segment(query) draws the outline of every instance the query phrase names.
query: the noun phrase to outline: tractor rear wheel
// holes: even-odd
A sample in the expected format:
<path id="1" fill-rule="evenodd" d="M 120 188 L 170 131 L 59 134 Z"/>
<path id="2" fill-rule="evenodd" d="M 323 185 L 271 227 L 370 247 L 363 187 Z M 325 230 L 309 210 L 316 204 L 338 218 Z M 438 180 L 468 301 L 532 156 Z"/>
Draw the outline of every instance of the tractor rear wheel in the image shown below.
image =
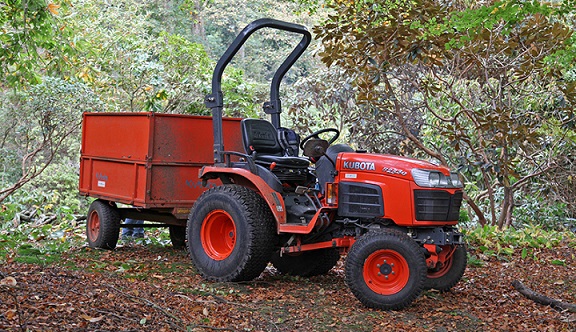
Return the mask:
<path id="1" fill-rule="evenodd" d="M 191 259 L 198 272 L 207 279 L 215 281 L 247 281 L 258 277 L 267 265 L 276 242 L 276 229 L 274 220 L 268 206 L 261 196 L 248 188 L 237 185 L 223 185 L 211 189 L 203 193 L 194 205 L 188 219 L 187 228 L 187 244 Z"/>
<path id="2" fill-rule="evenodd" d="M 435 289 L 441 292 L 445 292 L 449 290 L 459 282 L 463 275 L 467 264 L 467 251 L 465 245 L 457 245 L 454 249 L 454 253 L 448 258 L 443 266 L 435 269 L 428 269 L 427 278 L 425 282 L 425 289 Z M 442 250 L 449 250 L 453 248 L 452 246 L 445 246 Z"/>
<path id="3" fill-rule="evenodd" d="M 392 310 L 401 309 L 411 304 L 420 294 L 423 288 L 426 277 L 426 267 L 425 258 L 419 245 L 407 235 L 392 231 L 379 230 L 366 233 L 353 244 L 347 257 L 345 265 L 346 273 L 346 283 L 358 300 L 368 307 L 386 310 Z"/>
<path id="4" fill-rule="evenodd" d="M 178 226 L 172 225 L 170 226 L 169 227 L 169 233 L 170 237 L 173 247 L 179 249 L 185 247 L 186 233 L 186 227 L 184 226 Z"/>
<path id="5" fill-rule="evenodd" d="M 326 274 L 334 267 L 340 258 L 340 254 L 338 249 L 328 248 L 326 249 L 322 249 L 302 252 L 297 254 L 285 254 L 280 256 L 279 252 L 275 252 L 271 260 L 271 261 L 274 266 L 280 273 L 294 276 L 309 277 Z"/>
<path id="6" fill-rule="evenodd" d="M 98 199 L 91 203 L 87 216 L 86 233 L 89 246 L 93 248 L 111 249 L 115 248 L 119 238 L 120 222 L 120 216 L 116 207 L 113 203 Z"/>

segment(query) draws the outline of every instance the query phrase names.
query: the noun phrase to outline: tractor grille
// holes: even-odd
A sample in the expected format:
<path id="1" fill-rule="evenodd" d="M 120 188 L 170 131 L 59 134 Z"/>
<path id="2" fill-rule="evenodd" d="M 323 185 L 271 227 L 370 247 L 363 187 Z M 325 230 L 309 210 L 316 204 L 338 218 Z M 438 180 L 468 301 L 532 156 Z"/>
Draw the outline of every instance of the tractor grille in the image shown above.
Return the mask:
<path id="1" fill-rule="evenodd" d="M 454 221 L 459 219 L 459 211 L 462 200 L 462 192 L 457 192 L 453 195 L 446 191 L 440 190 L 414 190 L 415 207 L 416 219 L 422 221 Z"/>
<path id="2" fill-rule="evenodd" d="M 340 182 L 338 186 L 338 214 L 343 217 L 358 217 L 362 218 L 379 217 L 384 215 L 384 207 L 381 188 L 375 185 Z"/>

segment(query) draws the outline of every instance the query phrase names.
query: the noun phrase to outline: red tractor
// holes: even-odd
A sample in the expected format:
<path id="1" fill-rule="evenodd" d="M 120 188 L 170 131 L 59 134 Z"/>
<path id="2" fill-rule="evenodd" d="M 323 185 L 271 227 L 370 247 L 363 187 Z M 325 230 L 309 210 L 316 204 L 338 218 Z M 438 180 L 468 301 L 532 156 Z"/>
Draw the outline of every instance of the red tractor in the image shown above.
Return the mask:
<path id="1" fill-rule="evenodd" d="M 422 161 L 397 156 L 373 154 L 355 150 L 344 144 L 333 144 L 341 133 L 333 128 L 320 130 L 302 139 L 291 130 L 281 127 L 279 89 L 282 78 L 310 43 L 311 35 L 303 26 L 270 19 L 261 19 L 249 24 L 238 36 L 218 62 L 212 79 L 212 92 L 205 100 L 213 115 L 211 119 L 203 117 L 156 115 L 149 113 L 123 115 L 128 119 L 147 119 L 141 131 L 149 134 L 141 140 L 148 142 L 140 160 L 128 152 L 88 152 L 91 137 L 115 130 L 104 122 L 98 127 L 88 125 L 90 118 L 106 120 L 111 115 L 85 114 L 81 184 L 81 193 L 99 198 L 89 210 L 87 230 L 89 244 L 94 247 L 115 248 L 121 218 L 132 217 L 161 222 L 170 227 L 173 244 L 186 244 L 193 264 L 202 277 L 214 281 L 246 281 L 258 277 L 270 262 L 280 273 L 306 277 L 325 274 L 334 267 L 343 253 L 347 253 L 345 264 L 346 282 L 354 295 L 366 306 L 381 309 L 400 309 L 406 307 L 425 289 L 449 290 L 460 280 L 466 267 L 467 257 L 463 236 L 456 229 L 462 197 L 462 185 L 457 175 L 446 168 Z M 223 98 L 221 80 L 224 69 L 252 33 L 263 28 L 274 28 L 302 35 L 301 41 L 281 65 L 272 79 L 270 101 L 263 104 L 272 121 L 257 119 L 223 119 Z M 205 132 L 200 122 L 211 120 L 214 142 L 210 157 L 206 157 L 206 137 L 170 143 L 175 133 Z M 129 182 L 130 192 L 123 195 L 114 195 L 113 182 L 121 183 L 131 176 L 136 180 Z M 197 171 L 203 188 L 196 184 L 189 190 L 180 187 L 184 180 L 192 182 L 189 173 Z M 178 153 L 180 145 L 189 151 L 190 157 L 165 161 Z M 126 175 L 117 174 L 118 163 L 130 165 Z M 137 208 L 118 208 L 115 202 L 130 204 Z M 185 131 L 184 119 L 196 127 Z M 115 137 L 107 143 L 121 149 Z M 170 139 L 154 133 L 161 129 Z M 187 219 L 181 216 L 192 206 Z M 174 125 L 162 124 L 173 119 Z M 224 143 L 233 147 L 227 150 Z"/>

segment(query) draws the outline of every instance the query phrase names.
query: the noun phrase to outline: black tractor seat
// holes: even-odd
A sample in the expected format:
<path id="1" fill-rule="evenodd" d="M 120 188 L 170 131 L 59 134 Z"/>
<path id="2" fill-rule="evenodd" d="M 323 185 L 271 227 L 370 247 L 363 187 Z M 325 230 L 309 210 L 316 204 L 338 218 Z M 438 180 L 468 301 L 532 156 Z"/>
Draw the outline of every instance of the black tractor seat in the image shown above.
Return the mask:
<path id="1" fill-rule="evenodd" d="M 281 182 L 298 183 L 305 182 L 307 179 L 310 162 L 307 158 L 303 158 L 295 156 L 289 156 L 287 151 L 281 145 L 278 138 L 279 132 L 270 122 L 260 119 L 242 119 L 241 126 L 244 147 L 248 155 L 252 157 L 255 163 L 272 171 L 278 178 Z"/>
<path id="2" fill-rule="evenodd" d="M 252 156 L 257 164 L 269 166 L 273 163 L 276 163 L 276 167 L 301 168 L 307 168 L 311 162 L 308 159 L 295 156 L 286 156 L 286 152 L 279 142 L 277 129 L 268 121 L 260 119 L 243 119 L 241 125 L 244 147 L 247 153 Z"/>

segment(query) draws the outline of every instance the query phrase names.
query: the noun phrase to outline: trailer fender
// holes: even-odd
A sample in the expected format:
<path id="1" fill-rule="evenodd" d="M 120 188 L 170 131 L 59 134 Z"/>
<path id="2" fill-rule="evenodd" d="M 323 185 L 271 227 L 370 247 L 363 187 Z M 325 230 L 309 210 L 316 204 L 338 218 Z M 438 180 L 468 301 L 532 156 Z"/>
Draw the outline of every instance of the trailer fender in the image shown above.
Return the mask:
<path id="1" fill-rule="evenodd" d="M 279 192 L 275 190 L 259 176 L 243 168 L 228 168 L 212 166 L 204 166 L 199 172 L 199 177 L 204 180 L 219 178 L 224 184 L 228 183 L 232 183 L 244 186 L 252 189 L 262 196 L 268 205 L 278 225 L 286 223 L 286 213 L 284 200 Z"/>

